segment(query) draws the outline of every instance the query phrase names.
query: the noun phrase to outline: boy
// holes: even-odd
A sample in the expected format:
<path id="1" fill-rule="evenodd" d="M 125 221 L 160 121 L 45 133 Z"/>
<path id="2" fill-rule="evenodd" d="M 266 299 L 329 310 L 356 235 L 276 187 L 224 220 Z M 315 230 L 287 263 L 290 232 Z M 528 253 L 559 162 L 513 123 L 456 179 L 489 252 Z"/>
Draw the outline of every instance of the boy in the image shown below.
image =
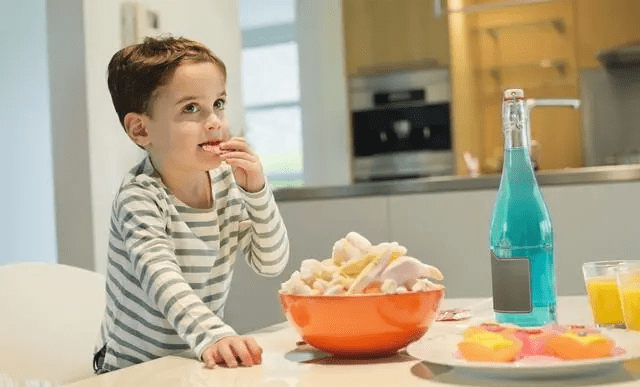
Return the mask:
<path id="1" fill-rule="evenodd" d="M 289 244 L 286 230 L 271 192 L 264 178 L 260 161 L 242 138 L 230 138 L 224 111 L 226 96 L 226 70 L 222 61 L 201 44 L 184 38 L 146 38 L 143 43 L 124 48 L 113 55 L 108 68 L 108 86 L 120 121 L 131 140 L 147 152 L 146 157 L 126 175 L 113 203 L 107 269 L 107 304 L 94 363 L 97 374 L 107 372 L 170 354 L 191 351 L 210 368 L 221 362 L 230 367 L 260 364 L 262 351 L 253 338 L 240 336 L 222 320 L 224 305 L 228 294 L 236 253 L 242 253 L 250 266 L 260 275 L 275 276 L 283 270 L 289 258 Z"/>

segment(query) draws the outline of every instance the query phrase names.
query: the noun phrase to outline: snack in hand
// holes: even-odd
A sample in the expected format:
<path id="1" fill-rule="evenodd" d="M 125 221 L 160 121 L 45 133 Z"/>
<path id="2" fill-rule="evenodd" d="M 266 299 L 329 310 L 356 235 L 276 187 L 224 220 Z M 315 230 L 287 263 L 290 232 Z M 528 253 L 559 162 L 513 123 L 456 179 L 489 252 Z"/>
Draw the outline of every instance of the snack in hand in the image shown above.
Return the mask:
<path id="1" fill-rule="evenodd" d="M 436 267 L 425 264 L 415 258 L 406 256 L 407 249 L 396 242 L 373 245 L 363 236 L 355 232 L 351 232 L 334 244 L 331 257 L 321 261 L 310 259 L 302 261 L 300 271 L 295 271 L 288 280 L 281 285 L 281 292 L 302 295 L 326 295 L 378 293 L 402 293 L 412 291 L 424 291 L 432 289 L 440 289 L 444 287 L 431 281 L 443 281 L 443 275 Z"/>

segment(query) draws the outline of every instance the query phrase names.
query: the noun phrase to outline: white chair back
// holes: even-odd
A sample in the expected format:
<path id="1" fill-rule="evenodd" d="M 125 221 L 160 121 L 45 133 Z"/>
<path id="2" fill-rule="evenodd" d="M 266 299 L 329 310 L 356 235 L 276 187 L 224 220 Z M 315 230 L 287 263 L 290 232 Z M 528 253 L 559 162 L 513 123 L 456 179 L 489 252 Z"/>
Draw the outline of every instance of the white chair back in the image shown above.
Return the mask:
<path id="1" fill-rule="evenodd" d="M 40 379 L 62 384 L 71 382 L 92 376 L 92 355 L 98 336 L 105 305 L 105 277 L 98 273 L 66 265 L 47 263 L 20 263 L 0 266 L 0 373 L 5 373 L 18 380 Z"/>

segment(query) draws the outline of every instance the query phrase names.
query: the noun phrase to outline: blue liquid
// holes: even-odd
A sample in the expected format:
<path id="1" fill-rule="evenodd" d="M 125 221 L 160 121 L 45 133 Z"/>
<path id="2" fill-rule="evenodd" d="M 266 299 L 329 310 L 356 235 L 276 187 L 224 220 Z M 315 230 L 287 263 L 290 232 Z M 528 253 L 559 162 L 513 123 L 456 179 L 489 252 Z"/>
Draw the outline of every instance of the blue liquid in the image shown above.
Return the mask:
<path id="1" fill-rule="evenodd" d="M 494 207 L 490 229 L 490 248 L 497 258 L 523 257 L 530 261 L 530 279 L 532 312 L 528 313 L 496 313 L 497 322 L 515 324 L 521 326 L 542 326 L 556 321 L 556 286 L 554 260 L 553 232 L 549 213 L 536 181 L 526 148 L 513 148 L 505 150 L 505 160 L 502 178 Z"/>

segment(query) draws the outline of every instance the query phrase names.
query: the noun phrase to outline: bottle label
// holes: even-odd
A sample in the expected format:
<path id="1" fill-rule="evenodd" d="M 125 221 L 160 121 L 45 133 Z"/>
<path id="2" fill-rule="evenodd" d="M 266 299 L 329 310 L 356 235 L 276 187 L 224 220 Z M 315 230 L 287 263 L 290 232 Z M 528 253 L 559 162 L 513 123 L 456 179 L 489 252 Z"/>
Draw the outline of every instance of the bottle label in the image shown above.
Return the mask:
<path id="1" fill-rule="evenodd" d="M 530 272 L 530 261 L 525 257 L 497 258 L 492 250 L 490 251 L 491 259 L 493 296 L 493 304 L 495 312 L 504 313 L 530 313 L 532 310 L 531 291 Z"/>

